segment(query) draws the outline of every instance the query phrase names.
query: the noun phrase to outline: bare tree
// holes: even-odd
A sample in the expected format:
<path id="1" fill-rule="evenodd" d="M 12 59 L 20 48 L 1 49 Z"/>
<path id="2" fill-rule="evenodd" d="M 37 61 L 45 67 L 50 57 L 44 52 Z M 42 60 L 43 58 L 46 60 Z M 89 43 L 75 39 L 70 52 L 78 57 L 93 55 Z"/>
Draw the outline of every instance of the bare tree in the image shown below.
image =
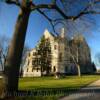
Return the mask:
<path id="1" fill-rule="evenodd" d="M 8 50 L 9 40 L 10 40 L 7 36 L 3 35 L 1 35 L 0 38 L 0 63 L 1 71 L 4 71 L 4 65 L 5 63 Z"/>
<path id="2" fill-rule="evenodd" d="M 30 51 L 30 48 L 26 43 L 23 50 L 22 59 L 21 66 L 22 68 L 24 64 L 27 56 L 27 52 Z"/>
<path id="3" fill-rule="evenodd" d="M 13 37 L 9 47 L 9 49 L 7 57 L 5 64 L 4 77 L 4 89 L 6 92 L 13 93 L 18 90 L 18 82 L 19 70 L 21 61 L 22 53 L 24 45 L 26 34 L 27 27 L 28 25 L 29 17 L 31 13 L 32 12 L 36 10 L 37 11 L 42 15 L 49 21 L 52 26 L 52 27 L 55 32 L 55 24 L 56 26 L 59 22 L 59 20 L 70 20 L 74 21 L 83 16 L 89 14 L 100 14 L 100 10 L 94 9 L 92 8 L 96 8 L 96 4 L 97 6 L 100 2 L 100 0 L 67 0 L 51 0 L 51 2 L 47 3 L 46 0 L 43 3 L 42 0 L 38 0 L 41 2 L 37 3 L 34 1 L 36 0 L 1 0 L 8 4 L 10 4 L 18 6 L 20 9 L 20 10 L 15 27 L 15 29 Z M 68 14 L 67 11 L 71 12 L 70 7 L 67 3 L 68 1 L 70 5 L 71 4 L 72 4 L 72 8 L 75 7 L 75 3 L 81 4 L 78 2 L 81 1 L 83 2 L 85 1 L 89 1 L 84 4 L 84 6 L 81 6 L 77 13 L 71 14 L 73 13 Z M 56 16 L 55 19 L 50 18 L 49 16 L 50 15 L 46 13 L 45 9 L 49 10 L 50 11 L 54 11 L 60 16 Z M 62 8 L 60 5 L 60 4 L 64 5 Z M 3 94 L 6 96 L 6 93 Z M 65 9 L 68 8 L 67 10 Z M 77 5 L 76 6 L 77 8 Z M 57 18 L 58 17 L 60 18 Z"/>
<path id="4" fill-rule="evenodd" d="M 21 77 L 23 73 L 23 68 L 26 60 L 27 54 L 30 50 L 30 47 L 26 44 L 25 44 L 22 55 L 22 58 L 20 66 L 20 71 L 19 76 Z"/>
<path id="5" fill-rule="evenodd" d="M 80 78 L 81 74 L 81 71 L 79 63 L 79 46 L 78 48 L 77 44 L 71 43 L 73 40 L 69 43 L 69 52 L 68 53 L 70 57 L 71 58 L 73 63 L 74 63 L 77 68 L 78 75 Z M 73 47 L 73 46 L 74 46 L 75 47 Z M 74 51 L 73 49 L 74 48 Z"/>
<path id="6" fill-rule="evenodd" d="M 95 59 L 98 66 L 100 63 L 100 53 L 98 53 L 95 55 Z"/>

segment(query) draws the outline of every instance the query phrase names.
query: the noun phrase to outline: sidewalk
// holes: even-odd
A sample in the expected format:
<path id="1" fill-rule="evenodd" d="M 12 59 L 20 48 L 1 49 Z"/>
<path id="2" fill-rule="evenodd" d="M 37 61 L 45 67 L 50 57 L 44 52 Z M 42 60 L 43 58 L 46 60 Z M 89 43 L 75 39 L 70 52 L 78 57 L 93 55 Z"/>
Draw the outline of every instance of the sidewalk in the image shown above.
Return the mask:
<path id="1" fill-rule="evenodd" d="M 77 92 L 68 96 L 58 99 L 61 100 L 100 100 L 100 80 L 98 80 L 92 83 L 86 87 L 81 89 Z"/>

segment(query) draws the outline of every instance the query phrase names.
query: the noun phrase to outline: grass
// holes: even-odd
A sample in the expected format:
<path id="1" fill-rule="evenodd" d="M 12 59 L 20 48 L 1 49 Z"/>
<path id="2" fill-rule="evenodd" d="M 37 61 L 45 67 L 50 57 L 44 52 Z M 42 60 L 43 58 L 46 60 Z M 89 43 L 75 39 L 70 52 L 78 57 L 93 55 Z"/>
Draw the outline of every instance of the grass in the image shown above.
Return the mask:
<path id="1" fill-rule="evenodd" d="M 100 76 L 98 75 L 89 75 L 85 76 L 80 76 L 82 77 L 74 76 L 67 76 L 64 78 L 59 79 L 55 79 L 55 77 L 48 77 L 32 78 L 20 78 L 19 81 L 19 90 L 33 90 L 37 89 L 37 90 L 45 88 L 48 92 L 49 87 L 50 88 L 55 88 L 53 89 L 59 88 L 63 88 L 74 89 L 78 89 L 87 85 L 99 79 L 100 79 Z M 56 95 L 46 96 L 39 96 L 35 97 L 37 96 L 34 97 L 33 95 L 31 96 L 26 96 L 16 97 L 11 100 L 58 100 L 59 96 L 62 96 L 63 94 L 60 95 Z M 0 87 L 2 86 L 0 83 Z"/>
<path id="2" fill-rule="evenodd" d="M 54 89 L 58 88 L 62 88 L 75 89 L 80 89 L 80 88 L 85 86 L 99 79 L 100 79 L 100 76 L 98 75 L 89 75 L 85 76 L 80 76 L 82 77 L 74 76 L 66 76 L 65 78 L 59 79 L 55 79 L 55 77 L 50 77 L 34 78 L 20 78 L 19 81 L 19 89 L 22 90 L 31 90 L 38 89 L 36 90 L 40 89 L 45 88 L 48 90 L 48 88 L 56 88 Z M 57 96 L 50 96 L 44 97 L 46 96 L 40 97 L 42 96 L 35 97 L 31 96 L 33 97 L 24 97 L 25 100 L 34 100 L 32 99 L 37 100 L 58 100 L 59 96 L 60 95 L 55 95 Z M 21 97 L 20 99 L 16 99 L 18 100 L 22 100 Z"/>
<path id="3" fill-rule="evenodd" d="M 80 76 L 82 77 L 74 76 L 66 76 L 65 78 L 59 79 L 55 79 L 55 77 L 49 77 L 35 78 L 21 78 L 19 81 L 19 89 L 24 90 L 31 90 L 35 89 L 48 88 L 76 88 L 74 89 L 79 88 L 80 88 L 87 85 L 96 80 L 100 79 L 100 76 L 94 75 L 89 75 L 87 76 Z"/>

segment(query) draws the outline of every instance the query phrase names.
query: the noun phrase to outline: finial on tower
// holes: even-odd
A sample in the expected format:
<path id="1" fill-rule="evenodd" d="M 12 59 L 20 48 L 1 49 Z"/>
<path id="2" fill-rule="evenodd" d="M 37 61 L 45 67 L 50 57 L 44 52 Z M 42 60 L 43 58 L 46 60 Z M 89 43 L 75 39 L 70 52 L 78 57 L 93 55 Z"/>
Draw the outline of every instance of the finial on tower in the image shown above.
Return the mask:
<path id="1" fill-rule="evenodd" d="M 66 36 L 65 28 L 63 28 L 65 27 L 61 28 L 61 35 L 60 33 L 61 38 L 65 38 Z"/>

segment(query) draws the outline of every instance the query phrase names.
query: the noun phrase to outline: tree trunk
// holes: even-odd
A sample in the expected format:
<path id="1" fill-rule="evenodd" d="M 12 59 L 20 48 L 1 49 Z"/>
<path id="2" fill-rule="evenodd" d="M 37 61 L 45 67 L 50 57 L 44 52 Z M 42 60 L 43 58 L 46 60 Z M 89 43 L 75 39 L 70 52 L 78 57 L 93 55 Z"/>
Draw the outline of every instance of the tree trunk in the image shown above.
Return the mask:
<path id="1" fill-rule="evenodd" d="M 81 65 L 77 64 L 78 74 L 79 78 L 81 75 L 81 73 L 80 66 Z"/>
<path id="2" fill-rule="evenodd" d="M 19 72 L 21 60 L 23 50 L 25 39 L 27 29 L 28 23 L 30 12 L 29 10 L 25 9 L 21 9 L 19 14 L 18 17 L 15 27 L 14 35 L 13 36 L 8 52 L 7 59 L 5 63 L 4 75 L 3 82 L 4 87 L 4 91 L 5 91 L 7 92 L 2 94 L 5 96 L 6 95 L 7 97 L 7 93 L 13 93 L 18 90 L 18 84 Z"/>

